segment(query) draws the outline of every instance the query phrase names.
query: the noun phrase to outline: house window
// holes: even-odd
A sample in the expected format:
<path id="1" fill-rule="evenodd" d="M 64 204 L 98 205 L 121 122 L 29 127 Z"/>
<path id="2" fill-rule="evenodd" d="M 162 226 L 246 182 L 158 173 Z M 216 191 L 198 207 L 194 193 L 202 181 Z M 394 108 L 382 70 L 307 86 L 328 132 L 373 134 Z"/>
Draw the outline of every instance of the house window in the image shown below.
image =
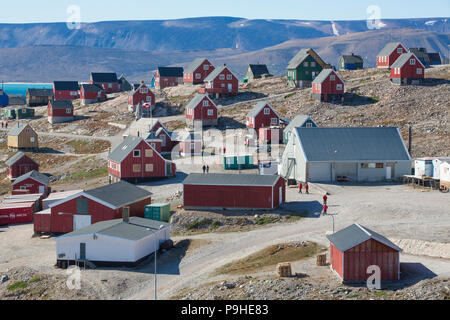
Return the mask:
<path id="1" fill-rule="evenodd" d="M 146 99 L 147 102 L 151 103 L 151 96 L 147 96 Z"/>
<path id="2" fill-rule="evenodd" d="M 72 96 L 76 96 L 77 95 L 77 91 L 71 91 L 70 94 Z"/>
<path id="3" fill-rule="evenodd" d="M 209 65 L 205 64 L 203 67 L 204 71 L 210 70 L 209 69 Z"/>
<path id="4" fill-rule="evenodd" d="M 26 190 L 26 187 L 24 186 L 20 186 L 20 190 Z"/>
<path id="5" fill-rule="evenodd" d="M 195 150 L 195 143 L 192 143 L 190 144 L 191 150 Z"/>
<path id="6" fill-rule="evenodd" d="M 270 109 L 269 108 L 265 108 L 264 111 L 264 115 L 269 115 L 270 113 Z"/>
<path id="7" fill-rule="evenodd" d="M 133 150 L 133 157 L 140 157 L 140 150 Z"/>
<path id="8" fill-rule="evenodd" d="M 153 164 L 146 164 L 145 167 L 145 171 L 148 172 L 153 172 Z"/>
<path id="9" fill-rule="evenodd" d="M 146 149 L 145 152 L 145 157 L 153 157 L 153 150 L 149 149 Z M 153 148 L 154 146 L 154 142 L 152 146 Z"/>
<path id="10" fill-rule="evenodd" d="M 148 88 L 141 88 L 140 91 L 140 93 L 145 94 L 149 93 L 148 92 Z"/>
<path id="11" fill-rule="evenodd" d="M 213 116 L 214 114 L 214 110 L 210 109 L 207 111 L 207 115 L 209 116 Z"/>
<path id="12" fill-rule="evenodd" d="M 155 143 L 151 143 L 150 145 L 154 148 L 156 147 Z"/>
<path id="13" fill-rule="evenodd" d="M 30 137 L 30 142 L 33 143 L 35 142 L 35 138 L 34 137 Z"/>
<path id="14" fill-rule="evenodd" d="M 421 68 L 417 68 L 416 73 L 419 75 L 423 74 L 422 73 L 422 69 Z"/>
<path id="15" fill-rule="evenodd" d="M 138 173 L 136 172 L 141 172 L 141 164 L 133 164 L 133 172 Z"/>
<path id="16" fill-rule="evenodd" d="M 415 61 L 416 63 L 415 59 L 410 59 L 410 65 L 415 65 Z"/>
<path id="17" fill-rule="evenodd" d="M 21 111 L 22 113 L 26 113 L 26 109 L 22 109 Z"/>
<path id="18" fill-rule="evenodd" d="M 278 119 L 276 118 L 271 118 L 271 125 L 277 125 L 278 123 Z"/>
<path id="19" fill-rule="evenodd" d="M 222 82 L 221 87 L 224 88 L 225 86 L 224 82 L 223 84 Z"/>
<path id="20" fill-rule="evenodd" d="M 196 73 L 195 75 L 196 79 L 201 79 L 201 74 L 200 73 Z"/>
<path id="21" fill-rule="evenodd" d="M 309 71 L 305 71 L 305 74 L 308 75 L 309 73 Z"/>
<path id="22" fill-rule="evenodd" d="M 85 198 L 78 198 L 76 202 L 76 210 L 77 214 L 88 214 L 89 212 L 88 208 L 89 206 L 89 200 Z"/>
<path id="23" fill-rule="evenodd" d="M 337 84 L 336 86 L 336 90 L 342 90 L 342 84 Z"/>
<path id="24" fill-rule="evenodd" d="M 397 48 L 397 52 L 398 54 L 402 54 L 403 53 L 403 49 L 401 48 Z"/>
<path id="25" fill-rule="evenodd" d="M 66 109 L 66 114 L 71 114 L 71 109 L 69 108 Z"/>
<path id="26" fill-rule="evenodd" d="M 306 126 L 306 128 L 312 128 L 312 126 L 313 128 L 312 123 L 307 123 Z"/>
<path id="27" fill-rule="evenodd" d="M 308 67 L 309 63 L 308 65 L 308 62 L 304 62 L 304 67 Z"/>
<path id="28" fill-rule="evenodd" d="M 203 102 L 203 106 L 205 107 L 209 106 L 209 101 L 208 100 L 204 100 Z"/>
<path id="29" fill-rule="evenodd" d="M 232 75 L 231 74 L 227 74 L 227 80 L 232 80 Z"/>
<path id="30" fill-rule="evenodd" d="M 315 62 L 311 62 L 311 67 L 315 67 L 316 65 L 316 63 Z"/>
<path id="31" fill-rule="evenodd" d="M 330 81 L 335 81 L 335 75 L 331 75 L 330 77 Z"/>
<path id="32" fill-rule="evenodd" d="M 219 77 L 220 80 L 224 80 L 225 79 L 225 75 L 221 74 Z"/>
<path id="33" fill-rule="evenodd" d="M 361 168 L 366 169 L 372 169 L 379 168 L 377 169 L 384 168 L 384 164 L 382 163 L 361 163 Z"/>
<path id="34" fill-rule="evenodd" d="M 108 88 L 112 88 L 112 84 L 110 82 L 108 85 Z"/>

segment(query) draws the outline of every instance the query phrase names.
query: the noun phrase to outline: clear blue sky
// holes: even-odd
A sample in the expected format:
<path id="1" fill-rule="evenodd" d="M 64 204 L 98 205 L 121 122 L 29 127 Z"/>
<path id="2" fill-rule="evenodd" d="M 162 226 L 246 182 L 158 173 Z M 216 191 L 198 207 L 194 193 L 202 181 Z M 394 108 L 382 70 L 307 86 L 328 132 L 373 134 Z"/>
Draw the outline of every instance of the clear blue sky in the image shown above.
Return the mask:
<path id="1" fill-rule="evenodd" d="M 445 17 L 450 16 L 450 0 L 340 0 L 314 0 L 310 1 L 300 0 L 228 0 L 224 1 L 212 0 L 165 0 L 161 1 L 151 0 L 7 0 L 3 0 L 0 9 L 0 23 L 60 22 L 67 22 L 69 15 L 66 10 L 72 5 L 77 5 L 81 10 L 81 22 L 88 22 L 118 20 L 142 20 L 173 19 L 189 17 L 214 16 L 230 16 L 247 18 L 276 19 L 325 20 L 365 20 L 368 16 L 365 10 L 372 5 L 377 5 L 381 10 L 381 19 L 398 18 Z"/>

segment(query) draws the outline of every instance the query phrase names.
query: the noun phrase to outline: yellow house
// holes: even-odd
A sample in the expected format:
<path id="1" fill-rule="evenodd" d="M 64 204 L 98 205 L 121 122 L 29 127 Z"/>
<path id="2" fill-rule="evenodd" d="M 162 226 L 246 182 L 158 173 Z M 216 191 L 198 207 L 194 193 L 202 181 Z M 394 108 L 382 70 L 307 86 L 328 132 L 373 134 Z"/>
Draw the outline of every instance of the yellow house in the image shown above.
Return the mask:
<path id="1" fill-rule="evenodd" d="M 8 133 L 8 148 L 19 149 L 39 149 L 38 140 L 38 134 L 34 131 L 32 127 L 27 124 L 23 123 L 19 123 L 12 127 Z"/>

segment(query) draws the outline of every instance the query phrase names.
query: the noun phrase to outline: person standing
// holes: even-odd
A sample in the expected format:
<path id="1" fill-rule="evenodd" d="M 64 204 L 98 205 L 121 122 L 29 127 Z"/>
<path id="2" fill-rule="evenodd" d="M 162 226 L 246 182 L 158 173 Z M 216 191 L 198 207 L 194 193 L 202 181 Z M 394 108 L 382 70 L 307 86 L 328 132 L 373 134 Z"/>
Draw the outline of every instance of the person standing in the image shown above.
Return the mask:
<path id="1" fill-rule="evenodd" d="M 209 174 L 209 165 L 206 165 L 206 173 Z"/>
<path id="2" fill-rule="evenodd" d="M 306 181 L 305 186 L 306 194 L 309 194 L 309 185 Z"/>
<path id="3" fill-rule="evenodd" d="M 299 193 L 302 193 L 302 189 L 303 187 L 302 182 L 299 182 Z"/>
<path id="4" fill-rule="evenodd" d="M 206 165 L 203 165 L 202 170 L 203 168 L 203 174 L 207 173 L 206 172 Z"/>
<path id="5" fill-rule="evenodd" d="M 323 201 L 324 205 L 327 205 L 327 202 L 328 198 L 326 193 L 323 197 Z"/>
<path id="6" fill-rule="evenodd" d="M 325 204 L 323 206 L 323 215 L 327 215 L 328 206 Z"/>

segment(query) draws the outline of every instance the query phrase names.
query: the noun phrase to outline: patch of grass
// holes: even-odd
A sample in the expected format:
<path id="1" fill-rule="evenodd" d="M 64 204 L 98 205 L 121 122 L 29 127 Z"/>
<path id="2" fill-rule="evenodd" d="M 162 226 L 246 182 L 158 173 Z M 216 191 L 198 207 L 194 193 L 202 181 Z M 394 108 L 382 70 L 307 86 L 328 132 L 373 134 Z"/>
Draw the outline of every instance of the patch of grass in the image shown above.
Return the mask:
<path id="1" fill-rule="evenodd" d="M 76 140 L 72 140 L 66 143 L 69 147 L 70 146 L 75 149 L 74 153 L 79 154 L 90 154 L 101 153 L 107 151 L 111 146 L 110 142 L 109 141 L 101 140 L 92 141 L 86 140 L 82 140 L 78 139 Z"/>
<path id="2" fill-rule="evenodd" d="M 26 282 L 22 281 L 16 281 L 16 282 L 8 286 L 7 288 L 9 291 L 13 291 L 19 289 L 23 289 L 27 287 L 29 285 Z"/>
<path id="3" fill-rule="evenodd" d="M 382 297 L 387 295 L 387 292 L 385 291 L 380 290 L 382 291 L 374 291 L 374 294 L 379 297 Z"/>
<path id="4" fill-rule="evenodd" d="M 215 230 L 215 229 L 219 228 L 222 224 L 218 221 L 217 220 L 213 222 L 211 226 L 211 229 Z"/>
<path id="5" fill-rule="evenodd" d="M 297 261 L 311 257 L 322 251 L 324 247 L 316 243 L 311 242 L 304 246 L 300 245 L 296 246 L 292 244 L 285 244 L 275 245 L 268 247 L 240 260 L 237 260 L 227 264 L 215 270 L 214 275 L 226 274 L 249 274 L 255 272 L 261 271 L 262 268 L 274 267 L 279 263 L 291 261 Z"/>
<path id="6" fill-rule="evenodd" d="M 294 92 L 290 93 L 284 96 L 284 99 L 287 99 L 295 95 L 296 93 L 297 92 Z"/>
<path id="7" fill-rule="evenodd" d="M 213 222 L 212 219 L 203 218 L 205 219 L 198 220 L 193 222 L 187 226 L 187 230 L 191 230 L 200 229 L 205 227 Z"/>
<path id="8" fill-rule="evenodd" d="M 29 284 L 36 283 L 34 282 L 39 282 L 41 280 L 39 276 L 34 276 L 29 282 Z"/>
<path id="9" fill-rule="evenodd" d="M 380 97 L 376 96 L 373 96 L 369 98 L 373 99 L 372 100 L 377 102 L 380 101 Z"/>
<path id="10" fill-rule="evenodd" d="M 359 293 L 353 293 L 347 296 L 349 297 L 346 297 L 351 299 L 352 298 L 358 298 L 362 295 Z"/>
<path id="11" fill-rule="evenodd" d="M 66 181 L 74 181 L 87 180 L 91 179 L 104 177 L 108 175 L 108 171 L 107 168 L 98 168 L 100 169 L 96 169 L 88 171 L 81 171 L 73 173 L 72 175 L 64 179 Z"/>
<path id="12" fill-rule="evenodd" d="M 270 217 L 263 217 L 256 220 L 255 224 L 260 225 L 265 225 L 275 223 L 279 221 L 279 219 L 278 218 Z"/>

